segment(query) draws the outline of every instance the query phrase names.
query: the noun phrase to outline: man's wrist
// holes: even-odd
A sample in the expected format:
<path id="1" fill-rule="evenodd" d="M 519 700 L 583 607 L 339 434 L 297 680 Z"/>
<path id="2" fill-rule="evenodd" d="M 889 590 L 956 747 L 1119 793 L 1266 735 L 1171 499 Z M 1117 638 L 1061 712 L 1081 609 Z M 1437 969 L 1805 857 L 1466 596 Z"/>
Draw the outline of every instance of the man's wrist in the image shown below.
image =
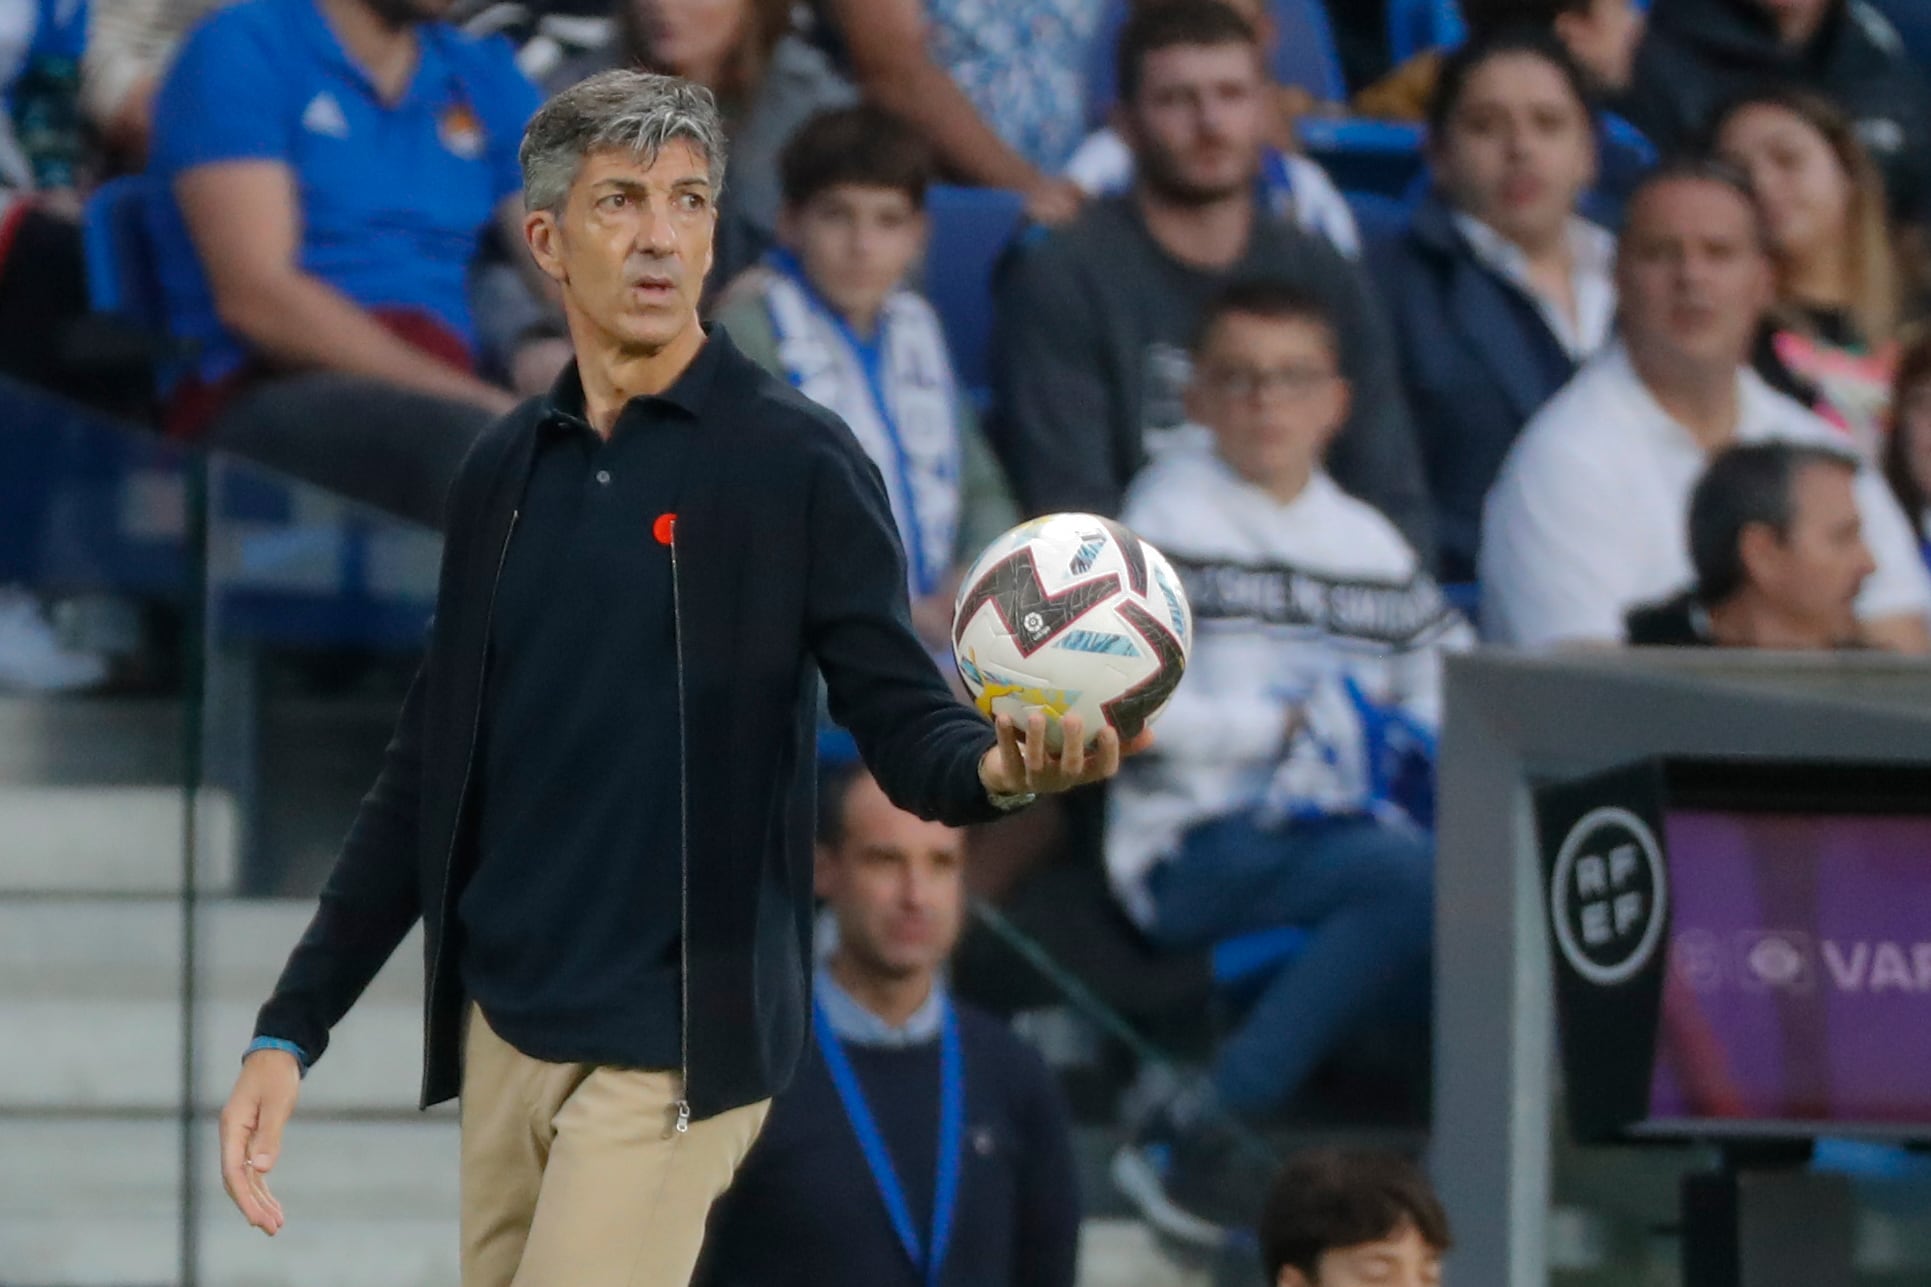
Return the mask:
<path id="1" fill-rule="evenodd" d="M 278 1038 L 263 1036 L 258 1036 L 252 1040 L 242 1056 L 244 1061 L 250 1056 L 260 1051 L 269 1050 L 280 1051 L 290 1055 L 295 1059 L 301 1076 L 306 1077 L 311 1062 L 306 1053 L 300 1046 L 293 1042 Z"/>

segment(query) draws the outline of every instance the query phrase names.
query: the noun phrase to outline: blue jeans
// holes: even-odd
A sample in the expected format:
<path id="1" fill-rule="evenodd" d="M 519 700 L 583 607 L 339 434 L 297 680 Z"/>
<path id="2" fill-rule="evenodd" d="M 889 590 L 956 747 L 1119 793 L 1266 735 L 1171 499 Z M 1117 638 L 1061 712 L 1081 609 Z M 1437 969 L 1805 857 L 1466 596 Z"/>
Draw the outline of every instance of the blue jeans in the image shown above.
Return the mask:
<path id="1" fill-rule="evenodd" d="M 1304 951 L 1272 979 L 1217 1055 L 1212 1077 L 1223 1105 L 1240 1114 L 1263 1114 L 1283 1106 L 1327 1055 L 1357 1027 L 1378 1020 L 1426 1013 L 1432 953 L 1432 841 L 1421 832 L 1363 817 L 1263 827 L 1244 814 L 1204 823 L 1187 834 L 1179 854 L 1152 873 L 1149 886 L 1155 906 L 1152 937 L 1171 948 L 1194 950 L 1240 935 L 1289 925 L 1309 932 Z"/>

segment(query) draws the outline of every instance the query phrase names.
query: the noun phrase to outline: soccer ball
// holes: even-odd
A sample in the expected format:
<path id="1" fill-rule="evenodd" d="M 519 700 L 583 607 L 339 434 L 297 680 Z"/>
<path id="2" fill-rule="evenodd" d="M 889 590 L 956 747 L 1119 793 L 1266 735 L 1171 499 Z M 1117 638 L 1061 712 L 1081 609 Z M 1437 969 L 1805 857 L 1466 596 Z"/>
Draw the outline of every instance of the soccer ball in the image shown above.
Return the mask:
<path id="1" fill-rule="evenodd" d="M 964 577 L 955 607 L 953 642 L 957 667 L 978 708 L 989 717 L 1007 713 L 1023 733 L 1032 711 L 1048 715 L 1048 746 L 1057 750 L 1059 718 L 1077 712 L 1089 738 L 1111 724 L 1125 742 L 1139 733 L 1164 707 L 1182 678 L 1192 644 L 1192 614 L 1179 578 L 1161 553 L 1116 521 L 1081 513 L 1062 513 L 1024 523 L 991 542 Z"/>

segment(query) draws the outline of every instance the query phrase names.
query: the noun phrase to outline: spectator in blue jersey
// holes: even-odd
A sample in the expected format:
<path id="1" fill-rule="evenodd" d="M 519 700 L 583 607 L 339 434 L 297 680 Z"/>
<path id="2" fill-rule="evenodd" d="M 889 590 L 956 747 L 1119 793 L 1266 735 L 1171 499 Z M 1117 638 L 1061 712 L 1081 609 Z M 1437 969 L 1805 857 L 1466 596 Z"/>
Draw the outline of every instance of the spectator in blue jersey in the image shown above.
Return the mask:
<path id="1" fill-rule="evenodd" d="M 173 400 L 169 426 L 423 522 L 437 521 L 447 484 L 476 433 L 516 399 L 476 374 L 466 275 L 491 221 L 511 224 L 522 243 L 518 143 L 538 98 L 502 40 L 477 40 L 440 21 L 451 0 L 248 0 L 212 15 L 189 37 L 158 95 L 149 170 L 165 189 L 154 203 L 154 226 L 170 329 L 198 347 L 193 371 Z"/>
<path id="2" fill-rule="evenodd" d="M 925 1287 L 938 1283 L 1010 1287 L 1073 1287 L 1081 1210 L 1066 1111 L 1040 1057 L 995 1019 L 951 1000 L 943 973 L 966 916 L 964 832 L 897 809 L 868 774 L 855 765 L 826 773 L 816 883 L 836 923 L 836 944 L 816 974 L 814 1041 L 790 1086 L 776 1097 L 760 1137 L 709 1221 L 704 1262 L 695 1281 L 708 1287 Z"/>
<path id="3" fill-rule="evenodd" d="M 906 555 L 914 621 L 930 646 L 947 645 L 957 572 L 989 542 L 1018 520 L 1017 507 L 953 372 L 938 316 L 906 281 L 925 248 L 924 203 L 932 169 L 928 149 L 911 127 L 873 106 L 823 112 L 805 125 L 785 148 L 779 161 L 785 202 L 778 222 L 782 246 L 732 283 L 715 314 L 744 353 L 841 417 L 882 472 Z"/>
<path id="4" fill-rule="evenodd" d="M 1476 39 L 1446 60 L 1430 115 L 1429 156 L 1435 184 L 1400 238 L 1371 258 L 1397 338 L 1403 389 L 1413 416 L 1434 509 L 1438 571 L 1448 582 L 1474 579 L 1484 497 L 1520 429 L 1608 338 L 1616 309 L 1613 235 L 1577 214 L 1579 201 L 1595 179 L 1597 155 L 1583 74 L 1553 37 L 1521 29 Z"/>

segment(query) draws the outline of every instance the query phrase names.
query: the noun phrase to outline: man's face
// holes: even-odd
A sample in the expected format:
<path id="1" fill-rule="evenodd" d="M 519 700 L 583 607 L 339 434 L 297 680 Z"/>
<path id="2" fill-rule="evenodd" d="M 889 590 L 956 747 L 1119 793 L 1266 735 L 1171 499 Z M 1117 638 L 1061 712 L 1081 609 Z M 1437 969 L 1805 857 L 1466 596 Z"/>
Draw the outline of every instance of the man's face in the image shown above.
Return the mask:
<path id="1" fill-rule="evenodd" d="M 926 220 L 908 193 L 900 189 L 841 183 L 818 192 L 800 206 L 786 208 L 780 215 L 779 239 L 797 255 L 812 286 L 848 320 L 870 323 L 887 297 L 899 286 L 924 248 Z"/>
<path id="2" fill-rule="evenodd" d="M 1533 246 L 1545 244 L 1561 233 L 1595 174 L 1595 148 L 1587 112 L 1566 77 L 1553 63 L 1531 54 L 1504 54 L 1488 59 L 1475 70 L 1431 151 L 1436 171 L 1454 204 L 1516 243 Z"/>
<path id="3" fill-rule="evenodd" d="M 1779 31 L 1795 33 L 1798 41 L 1806 40 L 1820 28 L 1834 0 L 1753 0 L 1756 6 L 1772 19 Z"/>
<path id="4" fill-rule="evenodd" d="M 1328 1251 L 1321 1257 L 1312 1283 L 1296 1269 L 1283 1269 L 1277 1287 L 1438 1287 L 1442 1280 L 1440 1252 L 1429 1245 L 1412 1223 L 1404 1223 L 1396 1232 L 1379 1241 Z"/>
<path id="5" fill-rule="evenodd" d="M 1865 543 L 1850 470 L 1826 464 L 1809 464 L 1800 469 L 1792 480 L 1792 522 L 1783 538 L 1767 528 L 1752 529 L 1746 536 L 1745 564 L 1752 587 L 1788 621 L 1814 635 L 1818 647 L 1830 647 L 1856 637 L 1855 601 L 1864 580 L 1875 571 L 1875 563 Z"/>
<path id="6" fill-rule="evenodd" d="M 870 777 L 862 777 L 845 793 L 843 837 L 838 845 L 819 851 L 816 887 L 836 915 L 841 949 L 854 955 L 868 969 L 890 978 L 909 978 L 938 971 L 960 937 L 964 908 L 964 832 L 898 810 Z"/>
<path id="7" fill-rule="evenodd" d="M 1743 363 L 1774 290 L 1771 266 L 1759 234 L 1754 208 L 1745 196 L 1719 181 L 1696 178 L 1661 182 L 1641 192 L 1629 211 L 1618 254 L 1617 272 L 1623 333 L 1630 346 L 1660 360 L 1714 370 Z"/>
<path id="8" fill-rule="evenodd" d="M 1140 84 L 1133 100 L 1118 109 L 1118 127 L 1136 155 L 1138 177 L 1154 195 L 1183 204 L 1207 204 L 1244 192 L 1259 173 L 1267 114 L 1259 51 L 1248 43 L 1178 45 L 1150 52 L 1142 59 Z"/>
<path id="9" fill-rule="evenodd" d="M 562 286 L 567 309 L 578 319 L 620 349 L 640 354 L 656 354 L 697 325 L 697 307 L 712 260 L 716 215 L 707 157 L 685 139 L 674 139 L 648 161 L 625 149 L 601 150 L 585 157 L 560 211 L 536 211 L 525 217 L 526 236 L 541 268 Z"/>
<path id="10" fill-rule="evenodd" d="M 1645 15 L 1632 0 L 1593 0 L 1584 11 L 1560 13 L 1555 21 L 1555 32 L 1572 56 L 1603 88 L 1619 91 L 1627 88 L 1632 81 L 1635 56 L 1646 24 Z"/>
<path id="11" fill-rule="evenodd" d="M 1310 321 L 1229 312 L 1215 323 L 1197 352 L 1186 401 L 1191 418 L 1213 431 L 1221 457 L 1242 477 L 1284 499 L 1306 481 L 1348 413 L 1349 390 L 1340 374 L 1333 340 L 1326 329 Z"/>

